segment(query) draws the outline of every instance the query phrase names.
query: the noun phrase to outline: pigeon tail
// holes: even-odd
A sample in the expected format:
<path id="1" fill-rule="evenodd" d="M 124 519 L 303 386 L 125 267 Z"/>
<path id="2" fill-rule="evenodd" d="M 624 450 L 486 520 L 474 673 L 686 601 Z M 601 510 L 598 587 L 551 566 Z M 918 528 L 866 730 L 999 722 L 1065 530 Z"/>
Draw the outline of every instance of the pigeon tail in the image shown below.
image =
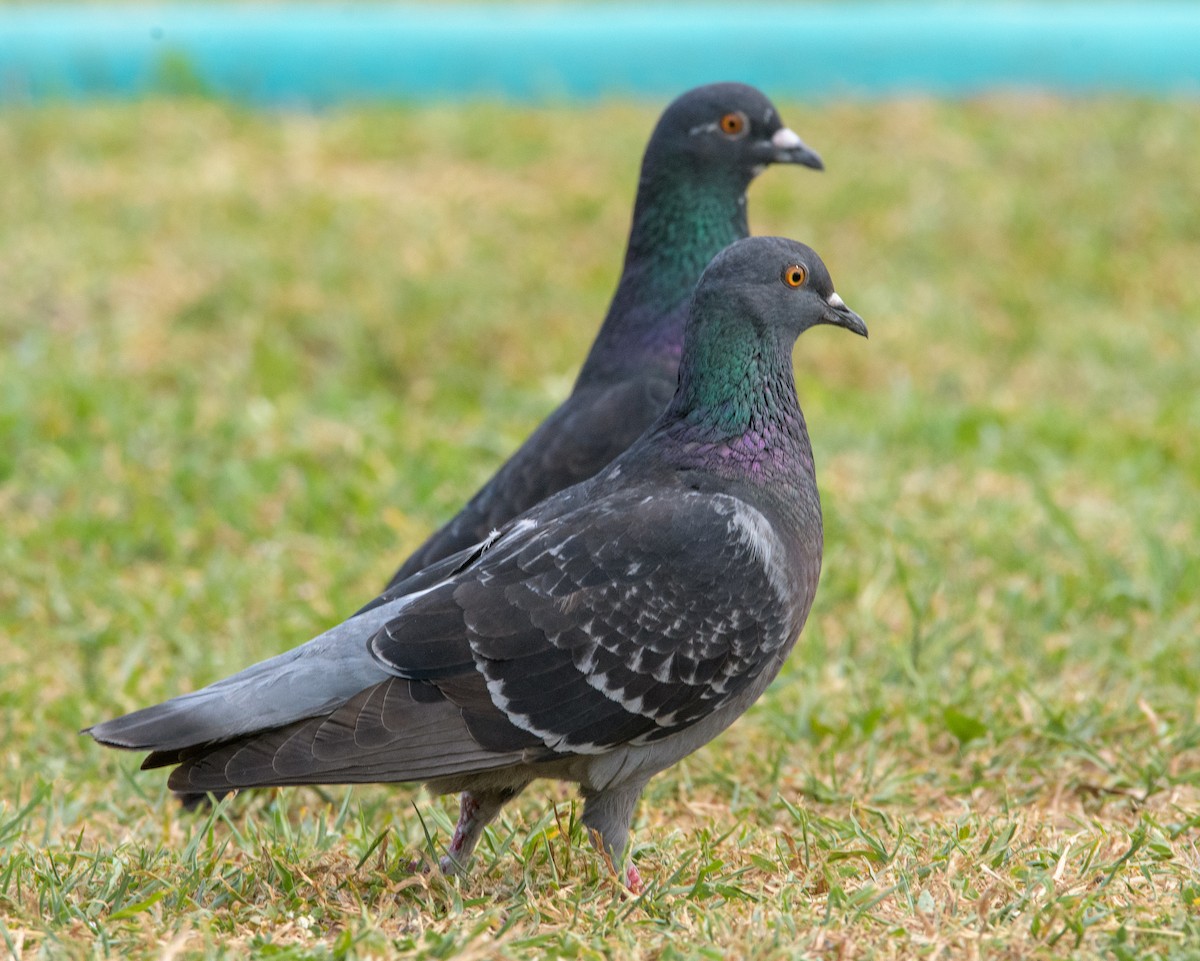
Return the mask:
<path id="1" fill-rule="evenodd" d="M 331 711 L 362 690 L 388 677 L 366 648 L 370 637 L 423 592 L 408 594 L 362 612 L 299 647 L 266 660 L 204 688 L 84 729 L 98 742 L 116 748 L 176 753 L 195 746 L 224 742 L 263 728 L 274 728 Z"/>
<path id="2" fill-rule="evenodd" d="M 170 789 L 188 794 L 219 793 L 242 788 L 291 785 L 418 782 L 512 766 L 521 760 L 522 753 L 490 751 L 472 738 L 460 708 L 426 685 L 397 678 L 390 678 L 358 693 L 334 712 L 253 734 L 210 748 L 196 748 L 161 763 L 182 762 L 169 776 Z"/>

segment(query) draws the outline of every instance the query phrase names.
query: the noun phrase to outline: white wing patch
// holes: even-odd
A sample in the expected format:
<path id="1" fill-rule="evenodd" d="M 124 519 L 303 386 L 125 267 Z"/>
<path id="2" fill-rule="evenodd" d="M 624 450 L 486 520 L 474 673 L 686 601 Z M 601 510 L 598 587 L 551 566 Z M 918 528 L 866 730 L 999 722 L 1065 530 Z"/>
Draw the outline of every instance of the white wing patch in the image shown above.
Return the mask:
<path id="1" fill-rule="evenodd" d="M 486 685 L 494 705 L 503 713 L 513 725 L 541 739 L 546 746 L 552 750 L 583 754 L 601 754 L 610 751 L 612 747 L 600 747 L 593 743 L 579 744 L 569 742 L 570 735 L 549 731 L 536 725 L 530 716 L 513 710 L 510 701 L 503 693 L 503 680 L 488 677 L 485 668 Z"/>
<path id="2" fill-rule="evenodd" d="M 509 540 L 518 537 L 525 532 L 538 527 L 538 522 L 531 518 L 526 518 L 516 522 L 508 531 L 502 534 L 499 530 L 494 531 L 485 542 L 484 549 L 490 549 L 496 542 Z"/>
<path id="3" fill-rule="evenodd" d="M 738 536 L 760 561 L 779 600 L 786 610 L 794 604 L 792 588 L 785 569 L 787 555 L 782 543 L 760 511 L 742 502 L 737 502 L 729 521 L 729 533 Z"/>

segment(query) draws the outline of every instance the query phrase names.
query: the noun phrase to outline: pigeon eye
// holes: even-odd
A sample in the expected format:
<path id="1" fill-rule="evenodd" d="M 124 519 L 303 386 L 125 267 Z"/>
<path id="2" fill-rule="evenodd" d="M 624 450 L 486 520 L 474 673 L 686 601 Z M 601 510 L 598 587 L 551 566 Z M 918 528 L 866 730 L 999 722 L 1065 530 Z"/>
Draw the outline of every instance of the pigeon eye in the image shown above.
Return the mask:
<path id="1" fill-rule="evenodd" d="M 719 126 L 722 132 L 728 136 L 733 138 L 737 138 L 746 132 L 748 125 L 748 121 L 746 115 L 740 111 L 733 111 L 722 116 L 719 122 Z"/>
<path id="2" fill-rule="evenodd" d="M 782 279 L 785 284 L 793 288 L 798 288 L 804 284 L 808 275 L 807 269 L 802 264 L 793 264 L 784 268 Z"/>

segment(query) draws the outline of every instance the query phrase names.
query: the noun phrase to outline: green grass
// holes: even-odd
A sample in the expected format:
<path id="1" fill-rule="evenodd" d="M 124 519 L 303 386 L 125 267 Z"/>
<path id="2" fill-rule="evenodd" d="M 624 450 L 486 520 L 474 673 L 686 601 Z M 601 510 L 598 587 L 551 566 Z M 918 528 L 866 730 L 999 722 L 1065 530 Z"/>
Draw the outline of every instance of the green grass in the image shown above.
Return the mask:
<path id="1" fill-rule="evenodd" d="M 752 226 L 811 242 L 825 257 L 842 295 L 872 326 L 869 343 L 820 328 L 796 350 L 799 389 L 814 438 L 827 521 L 826 569 L 811 620 L 780 680 L 731 732 L 652 783 L 635 822 L 634 857 L 650 889 L 631 900 L 582 839 L 570 791 L 549 783 L 532 788 L 495 824 L 466 880 L 409 871 L 448 840 L 454 803 L 404 788 L 290 790 L 244 795 L 206 818 L 178 813 L 161 776 L 77 736 L 79 727 L 208 682 L 309 637 L 357 608 L 431 527 L 457 507 L 565 392 L 596 328 L 616 276 L 650 107 L 377 109 L 312 116 L 256 114 L 200 100 L 10 111 L 0 119 L 0 934 L 15 957 L 518 958 L 1196 957 L 1200 952 L 1200 444 L 1200 215 L 1200 105 L 1010 97 L 962 104 L 782 105 L 785 117 L 826 157 L 828 172 L 770 170 L 751 191 Z"/>

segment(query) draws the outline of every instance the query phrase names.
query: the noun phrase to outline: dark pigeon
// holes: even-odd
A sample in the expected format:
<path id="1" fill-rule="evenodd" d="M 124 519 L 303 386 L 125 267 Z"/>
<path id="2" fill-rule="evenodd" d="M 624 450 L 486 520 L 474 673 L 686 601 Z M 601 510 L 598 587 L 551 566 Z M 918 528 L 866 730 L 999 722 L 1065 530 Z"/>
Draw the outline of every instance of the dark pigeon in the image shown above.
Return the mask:
<path id="1" fill-rule="evenodd" d="M 667 107 L 654 130 L 644 156 L 623 272 L 607 315 L 569 397 L 540 426 L 459 513 L 434 534 L 394 573 L 389 588 L 432 563 L 480 540 L 508 520 L 552 494 L 593 475 L 638 438 L 664 408 L 675 387 L 688 300 L 705 265 L 725 246 L 748 235 L 745 193 L 754 177 L 772 163 L 789 163 L 822 169 L 822 162 L 780 118 L 772 103 L 756 88 L 736 83 L 720 83 L 692 89 Z"/>
<path id="2" fill-rule="evenodd" d="M 864 322 L 838 298 L 824 264 L 809 247 L 781 238 L 750 238 L 721 252 L 705 272 L 692 299 L 677 391 L 651 429 L 600 473 L 521 514 L 484 541 L 419 572 L 403 590 L 303 645 L 201 690 L 87 729 L 100 744 L 150 752 L 142 767 L 176 765 L 168 785 L 189 794 L 276 785 L 425 781 L 434 792 L 463 791 L 461 817 L 442 867 L 453 872 L 471 853 L 484 826 L 535 777 L 577 781 L 585 801 L 582 821 L 617 866 L 622 864 L 634 807 L 648 779 L 712 739 L 752 705 L 780 669 L 806 620 L 817 586 L 822 554 L 822 521 L 810 443 L 795 391 L 790 354 L 797 335 L 813 325 L 834 324 L 866 336 Z M 631 865 L 625 880 L 636 891 L 642 882 Z"/>

